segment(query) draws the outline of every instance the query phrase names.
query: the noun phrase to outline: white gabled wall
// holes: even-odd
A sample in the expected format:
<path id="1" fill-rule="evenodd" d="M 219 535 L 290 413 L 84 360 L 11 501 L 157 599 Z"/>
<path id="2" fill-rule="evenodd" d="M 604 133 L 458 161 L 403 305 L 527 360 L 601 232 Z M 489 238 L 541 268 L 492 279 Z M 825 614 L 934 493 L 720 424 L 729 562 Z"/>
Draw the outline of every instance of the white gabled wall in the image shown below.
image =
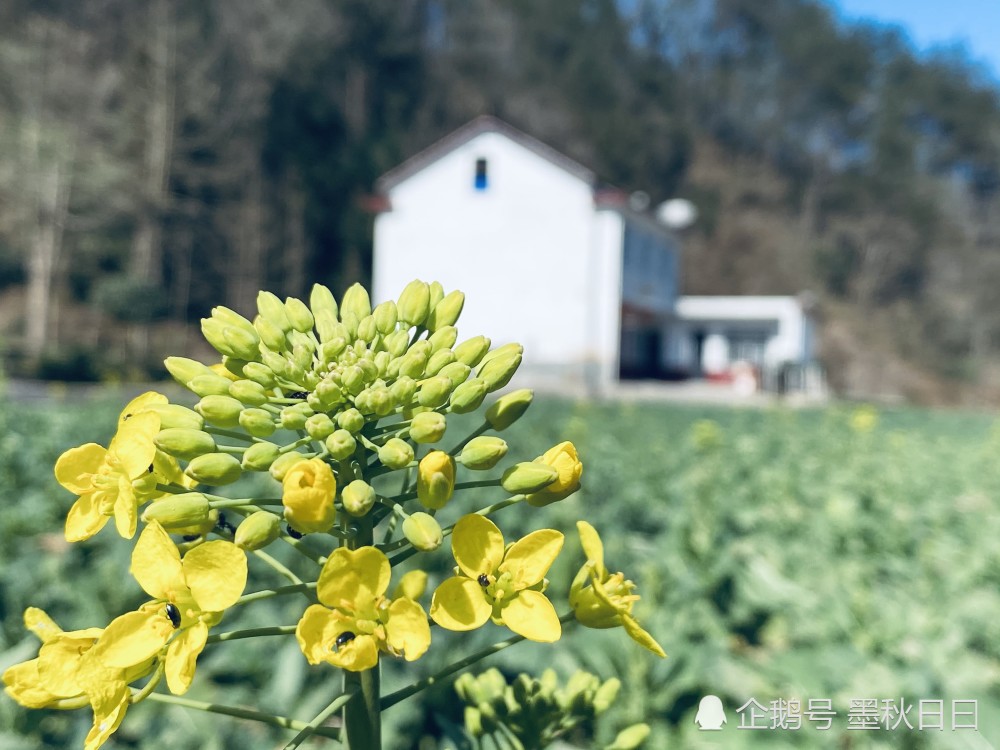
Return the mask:
<path id="1" fill-rule="evenodd" d="M 466 293 L 466 304 L 459 326 L 460 340 L 482 333 L 498 345 L 516 340 L 525 346 L 525 366 L 582 378 L 588 362 L 598 362 L 603 381 L 616 363 L 621 240 L 620 216 L 616 230 L 612 213 L 595 212 L 591 185 L 499 133 L 487 132 L 475 137 L 389 189 L 390 210 L 376 217 L 374 243 L 374 301 L 394 298 L 414 278 L 440 281 L 446 290 L 460 289 Z M 482 192 L 474 189 L 475 162 L 480 157 L 487 160 L 488 188 Z"/>

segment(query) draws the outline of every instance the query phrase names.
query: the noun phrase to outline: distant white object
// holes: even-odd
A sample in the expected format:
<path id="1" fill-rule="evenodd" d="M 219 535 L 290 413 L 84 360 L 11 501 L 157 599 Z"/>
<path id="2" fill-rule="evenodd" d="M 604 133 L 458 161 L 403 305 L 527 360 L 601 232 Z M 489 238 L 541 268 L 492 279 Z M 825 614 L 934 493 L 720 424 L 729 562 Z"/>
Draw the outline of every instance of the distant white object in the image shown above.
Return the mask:
<path id="1" fill-rule="evenodd" d="M 717 375 L 725 373 L 729 366 L 729 346 L 726 337 L 718 333 L 711 333 L 704 341 L 701 364 L 702 371 L 709 375 Z"/>
<path id="2" fill-rule="evenodd" d="M 692 225 L 698 218 L 698 211 L 696 206 L 689 200 L 677 198 L 664 201 L 657 209 L 656 214 L 659 221 L 672 230 L 680 230 L 685 229 Z"/>
<path id="3" fill-rule="evenodd" d="M 629 208 L 637 212 L 643 212 L 649 207 L 650 201 L 650 196 L 645 192 L 640 190 L 632 193 L 629 197 Z"/>

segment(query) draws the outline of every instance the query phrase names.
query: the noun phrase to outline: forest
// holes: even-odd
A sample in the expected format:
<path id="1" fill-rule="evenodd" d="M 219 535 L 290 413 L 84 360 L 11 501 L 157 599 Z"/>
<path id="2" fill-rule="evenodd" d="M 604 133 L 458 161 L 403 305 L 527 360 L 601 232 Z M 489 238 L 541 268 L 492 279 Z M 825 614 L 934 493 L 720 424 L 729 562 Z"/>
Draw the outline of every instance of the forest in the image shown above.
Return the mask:
<path id="1" fill-rule="evenodd" d="M 898 27 L 843 23 L 819 0 L 305 0 L 291 4 L 267 0 L 9 0 L 0 6 L 0 352 L 7 374 L 69 380 L 118 380 L 158 376 L 164 354 L 194 348 L 198 321 L 217 302 L 248 311 L 259 288 L 300 297 L 317 280 L 339 292 L 370 274 L 373 184 L 379 175 L 480 113 L 494 114 L 594 169 L 606 184 L 647 193 L 654 202 L 683 196 L 698 205 L 700 221 L 683 236 L 686 293 L 814 294 L 818 302 L 823 360 L 833 386 L 843 394 L 940 402 L 1000 401 L 1000 137 L 1000 86 L 959 47 L 918 53 Z"/>

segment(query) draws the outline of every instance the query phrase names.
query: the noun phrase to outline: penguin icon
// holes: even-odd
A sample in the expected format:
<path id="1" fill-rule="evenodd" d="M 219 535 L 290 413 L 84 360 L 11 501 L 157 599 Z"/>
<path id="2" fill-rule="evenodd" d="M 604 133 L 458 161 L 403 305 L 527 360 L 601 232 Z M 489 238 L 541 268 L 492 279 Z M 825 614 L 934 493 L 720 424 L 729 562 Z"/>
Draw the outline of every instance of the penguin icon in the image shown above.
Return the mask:
<path id="1" fill-rule="evenodd" d="M 727 720 L 722 702 L 719 697 L 712 695 L 706 695 L 700 700 L 698 711 L 694 720 L 701 731 L 716 731 L 720 730 Z"/>

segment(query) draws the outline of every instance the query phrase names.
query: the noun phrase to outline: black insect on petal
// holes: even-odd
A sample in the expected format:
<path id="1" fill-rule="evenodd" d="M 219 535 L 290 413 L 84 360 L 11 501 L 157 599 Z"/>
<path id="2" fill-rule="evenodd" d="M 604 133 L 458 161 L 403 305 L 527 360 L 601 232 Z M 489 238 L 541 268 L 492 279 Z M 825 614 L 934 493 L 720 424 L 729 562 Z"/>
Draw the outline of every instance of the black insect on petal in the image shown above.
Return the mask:
<path id="1" fill-rule="evenodd" d="M 296 530 L 292 527 L 290 525 L 286 525 L 286 531 L 290 537 L 297 540 L 303 538 L 304 534 Z"/>
<path id="2" fill-rule="evenodd" d="M 190 534 L 181 536 L 184 542 L 191 542 L 197 540 L 202 536 L 199 534 Z"/>
<path id="3" fill-rule="evenodd" d="M 335 650 L 338 650 L 342 647 L 356 638 L 356 635 L 350 631 L 345 631 L 338 635 L 335 641 Z"/>
<path id="4" fill-rule="evenodd" d="M 296 391 L 285 395 L 287 399 L 305 399 L 309 396 L 308 392 L 302 391 Z"/>
<path id="5" fill-rule="evenodd" d="M 487 574 L 480 574 L 477 579 L 478 584 L 484 588 L 490 585 L 490 581 Z"/>
<path id="6" fill-rule="evenodd" d="M 177 606 L 172 603 L 166 603 L 166 613 L 172 625 L 175 629 L 179 628 L 181 624 L 181 614 Z"/>
<path id="7" fill-rule="evenodd" d="M 151 463 L 148 468 L 148 473 L 153 473 L 154 471 L 154 465 Z"/>

